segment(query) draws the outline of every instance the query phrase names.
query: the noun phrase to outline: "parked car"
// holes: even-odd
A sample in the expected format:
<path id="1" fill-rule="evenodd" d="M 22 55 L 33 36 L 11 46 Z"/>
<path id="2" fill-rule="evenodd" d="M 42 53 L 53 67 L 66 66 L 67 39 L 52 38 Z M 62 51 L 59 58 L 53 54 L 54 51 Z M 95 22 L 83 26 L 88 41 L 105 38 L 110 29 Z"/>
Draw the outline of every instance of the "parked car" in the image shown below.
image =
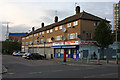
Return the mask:
<path id="1" fill-rule="evenodd" d="M 15 56 L 21 56 L 26 53 L 24 52 L 19 52 L 12 55 Z"/>
<path id="2" fill-rule="evenodd" d="M 31 60 L 38 59 L 44 59 L 46 58 L 38 53 L 26 53 L 21 57 L 24 57 L 26 59 L 33 59 Z"/>
<path id="3" fill-rule="evenodd" d="M 13 55 L 17 53 L 19 51 L 15 51 L 11 54 Z"/>

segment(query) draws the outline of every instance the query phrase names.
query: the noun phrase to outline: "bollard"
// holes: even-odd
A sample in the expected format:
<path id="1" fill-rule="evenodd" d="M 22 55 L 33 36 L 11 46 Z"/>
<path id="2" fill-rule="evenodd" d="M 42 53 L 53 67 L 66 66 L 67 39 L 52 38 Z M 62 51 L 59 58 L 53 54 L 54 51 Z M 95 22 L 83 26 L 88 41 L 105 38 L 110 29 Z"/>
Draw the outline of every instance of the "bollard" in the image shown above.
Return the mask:
<path id="1" fill-rule="evenodd" d="M 110 63 L 109 62 L 108 58 L 107 60 L 106 58 L 106 64 Z"/>

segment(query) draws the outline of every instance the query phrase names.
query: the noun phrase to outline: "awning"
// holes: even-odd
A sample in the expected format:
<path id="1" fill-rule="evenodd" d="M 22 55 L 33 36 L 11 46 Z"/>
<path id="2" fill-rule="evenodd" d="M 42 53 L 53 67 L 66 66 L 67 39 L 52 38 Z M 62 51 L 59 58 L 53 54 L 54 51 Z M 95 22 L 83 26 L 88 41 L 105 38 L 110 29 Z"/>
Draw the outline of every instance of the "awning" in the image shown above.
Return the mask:
<path id="1" fill-rule="evenodd" d="M 64 45 L 62 46 L 53 46 L 50 48 L 75 48 L 79 45 Z"/>

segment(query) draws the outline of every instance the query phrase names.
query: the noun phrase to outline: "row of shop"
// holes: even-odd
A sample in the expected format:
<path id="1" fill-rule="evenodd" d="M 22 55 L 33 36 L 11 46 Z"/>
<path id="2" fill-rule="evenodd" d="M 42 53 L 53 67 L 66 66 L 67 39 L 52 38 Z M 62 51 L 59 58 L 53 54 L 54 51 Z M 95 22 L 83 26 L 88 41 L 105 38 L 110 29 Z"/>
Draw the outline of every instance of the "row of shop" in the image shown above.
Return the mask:
<path id="1" fill-rule="evenodd" d="M 98 51 L 98 47 L 97 47 L 94 45 L 95 41 L 81 41 L 80 43 L 77 41 L 74 41 L 70 42 L 65 42 L 65 44 L 62 42 L 57 42 L 52 44 L 52 46 L 46 44 L 45 47 L 45 49 L 43 45 L 40 47 L 40 45 L 35 47 L 34 45 L 34 49 L 30 46 L 31 47 L 24 48 L 23 52 L 25 49 L 26 51 L 24 52 L 28 51 L 26 52 L 32 52 L 39 53 L 43 55 L 44 55 L 45 52 L 46 56 L 51 57 L 51 55 L 52 53 L 55 58 L 61 57 L 62 59 L 65 51 L 66 53 L 66 58 L 72 58 L 76 59 L 78 58 L 82 58 L 86 59 L 87 58 L 91 58 L 95 57 L 96 54 L 97 56 Z"/>

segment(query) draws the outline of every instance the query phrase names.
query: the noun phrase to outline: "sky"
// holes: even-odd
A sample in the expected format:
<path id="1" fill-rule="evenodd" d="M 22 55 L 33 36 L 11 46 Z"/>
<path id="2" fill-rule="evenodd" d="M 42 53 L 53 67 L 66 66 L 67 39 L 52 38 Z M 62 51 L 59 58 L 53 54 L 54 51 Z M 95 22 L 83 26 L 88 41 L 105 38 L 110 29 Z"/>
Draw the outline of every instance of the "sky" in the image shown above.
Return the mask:
<path id="1" fill-rule="evenodd" d="M 98 16 L 102 18 L 106 18 L 107 20 L 111 21 L 111 24 L 113 24 L 113 4 L 119 2 L 119 0 L 0 0 L 0 6 L 1 4 L 0 11 L 0 41 L 3 40 L 5 40 L 6 30 L 6 24 L 8 21 L 9 25 L 9 32 L 28 32 L 33 28 L 31 27 L 35 27 L 35 29 L 37 29 L 41 27 L 41 23 L 44 22 L 45 24 L 45 26 L 50 24 L 54 23 L 54 18 L 57 14 L 59 21 L 67 17 L 71 16 L 75 14 L 75 6 L 80 6 L 80 11 L 82 12 L 83 10 L 94 15 Z M 77 3 L 76 5 L 74 4 Z"/>

